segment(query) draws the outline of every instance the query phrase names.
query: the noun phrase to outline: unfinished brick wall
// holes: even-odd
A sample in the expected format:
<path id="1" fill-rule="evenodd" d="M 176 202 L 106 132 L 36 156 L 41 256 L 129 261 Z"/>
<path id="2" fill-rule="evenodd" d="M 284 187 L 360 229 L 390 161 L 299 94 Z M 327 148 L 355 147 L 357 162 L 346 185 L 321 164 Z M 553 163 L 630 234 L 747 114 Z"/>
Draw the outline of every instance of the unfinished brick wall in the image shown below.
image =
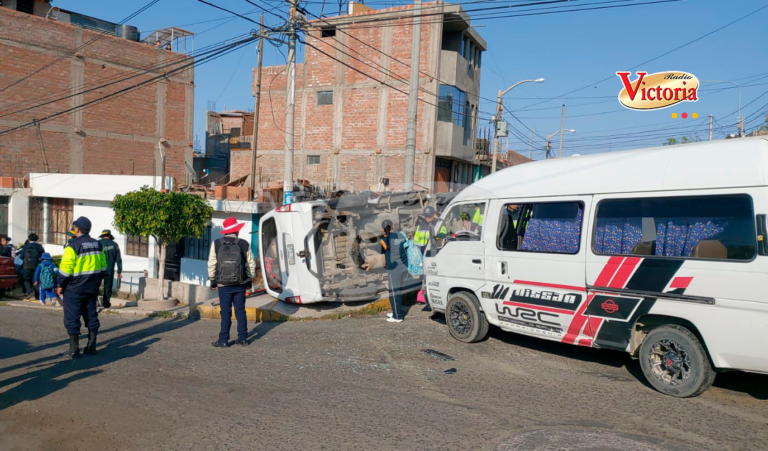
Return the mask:
<path id="1" fill-rule="evenodd" d="M 307 179 L 317 185 L 340 189 L 363 190 L 377 184 L 380 177 L 389 177 L 391 188 L 401 189 L 403 180 L 408 101 L 406 80 L 410 77 L 412 27 L 410 17 L 392 19 L 392 28 L 383 28 L 380 21 L 376 27 L 337 28 L 335 37 L 321 37 L 318 27 L 308 29 L 304 64 L 297 64 L 295 119 L 295 140 L 294 177 Z M 262 168 L 262 180 L 282 181 L 285 140 L 286 73 L 284 66 L 263 67 L 258 146 L 258 166 Z M 434 165 L 434 154 L 432 149 L 437 85 L 433 78 L 422 74 L 420 84 L 422 91 L 418 109 L 416 183 L 425 186 L 431 185 L 432 172 L 428 169 Z M 439 28 L 424 25 L 421 32 L 420 72 L 435 75 L 440 49 Z M 250 160 L 243 166 L 233 154 L 232 167 L 233 178 L 250 172 Z M 317 105 L 318 91 L 333 91 L 333 105 Z M 412 8 L 408 6 L 375 11 L 396 13 Z M 307 165 L 308 156 L 320 156 L 320 164 Z M 364 12 L 354 16 L 369 14 Z"/>
<path id="2" fill-rule="evenodd" d="M 41 123 L 39 131 L 34 127 L 0 136 L 0 176 L 21 177 L 29 172 L 46 172 L 42 156 L 45 150 L 49 172 L 153 175 L 158 138 L 166 138 L 171 145 L 167 152 L 166 170 L 179 184 L 185 181 L 184 161 L 192 158 L 191 144 L 193 132 L 193 71 L 189 68 L 177 74 L 166 74 L 186 56 L 111 36 L 104 36 L 70 56 L 0 94 L 0 132 L 83 104 L 165 73 L 161 81 L 74 113 L 65 114 Z M 0 8 L 0 88 L 6 87 L 94 38 L 100 34 L 60 22 Z M 109 83 L 132 76 L 151 68 L 151 73 L 127 79 L 115 84 Z M 157 65 L 178 63 L 160 71 Z M 62 97 L 67 98 L 40 105 Z M 82 90 L 91 91 L 77 95 Z"/>

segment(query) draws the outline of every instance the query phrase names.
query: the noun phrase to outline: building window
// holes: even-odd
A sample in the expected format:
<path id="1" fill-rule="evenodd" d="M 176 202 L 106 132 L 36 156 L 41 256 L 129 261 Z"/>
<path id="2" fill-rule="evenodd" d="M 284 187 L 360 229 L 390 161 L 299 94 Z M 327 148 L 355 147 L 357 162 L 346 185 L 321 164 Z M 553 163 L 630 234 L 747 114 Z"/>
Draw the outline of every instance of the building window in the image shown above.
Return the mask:
<path id="1" fill-rule="evenodd" d="M 502 207 L 497 239 L 497 248 L 503 251 L 518 251 L 542 253 L 577 254 L 580 247 L 580 235 L 582 224 L 583 204 L 579 202 L 554 202 L 552 203 L 526 204 L 507 204 Z"/>
<path id="2" fill-rule="evenodd" d="M 465 104 L 465 100 L 466 96 L 464 92 L 453 86 L 441 84 L 439 88 L 438 107 L 438 120 L 445 122 L 452 122 L 458 126 L 464 126 Z"/>
<path id="3" fill-rule="evenodd" d="M 71 229 L 74 220 L 73 215 L 73 210 L 74 202 L 72 199 L 50 198 L 30 197 L 29 202 L 28 227 L 28 234 L 37 234 L 41 242 L 50 244 L 65 245 L 68 240 L 66 232 Z"/>
<path id="4" fill-rule="evenodd" d="M 126 235 L 126 254 L 128 255 L 142 257 L 148 257 L 149 241 L 148 237 L 133 235 Z"/>
<path id="5" fill-rule="evenodd" d="M 210 249 L 212 242 L 212 228 L 209 224 L 204 231 L 202 237 L 188 237 L 184 238 L 184 258 L 188 258 L 202 260 L 208 260 Z"/>
<path id="6" fill-rule="evenodd" d="M 34 6 L 35 0 L 17 0 L 17 8 L 16 6 L 17 11 L 30 14 L 34 14 Z"/>
<path id="7" fill-rule="evenodd" d="M 328 38 L 335 37 L 336 35 L 336 27 L 324 27 L 322 28 L 321 29 L 321 38 Z"/>
<path id="8" fill-rule="evenodd" d="M 66 233 L 72 226 L 74 220 L 73 213 L 73 209 L 74 203 L 73 199 L 68 199 L 48 198 L 48 217 L 46 223 L 48 224 L 45 242 L 60 245 L 66 245 L 68 240 Z"/>
<path id="9" fill-rule="evenodd" d="M 310 165 L 319 165 L 320 163 L 320 156 L 318 155 L 308 155 L 307 158 L 307 164 Z"/>
<path id="10" fill-rule="evenodd" d="M 751 196 L 746 195 L 709 196 L 617 199 L 604 200 L 598 205 L 593 243 L 594 253 L 606 255 L 629 255 L 726 260 L 751 260 L 756 256 L 757 237 Z"/>
<path id="11" fill-rule="evenodd" d="M 317 94 L 317 104 L 320 105 L 332 105 L 333 103 L 333 91 L 318 91 Z"/>

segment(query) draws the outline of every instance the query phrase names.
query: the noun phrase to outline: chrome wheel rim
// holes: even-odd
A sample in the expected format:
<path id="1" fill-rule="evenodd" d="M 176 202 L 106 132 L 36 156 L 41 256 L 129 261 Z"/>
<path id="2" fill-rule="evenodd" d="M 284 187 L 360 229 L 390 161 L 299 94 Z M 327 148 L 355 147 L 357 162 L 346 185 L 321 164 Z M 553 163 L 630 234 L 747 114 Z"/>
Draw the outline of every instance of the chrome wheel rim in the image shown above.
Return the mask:
<path id="1" fill-rule="evenodd" d="M 472 322 L 471 314 L 467 305 L 464 302 L 460 301 L 455 303 L 451 306 L 450 313 L 450 321 L 452 329 L 457 333 L 461 335 L 465 335 L 471 330 Z"/>
<path id="2" fill-rule="evenodd" d="M 691 360 L 689 354 L 685 348 L 677 342 L 667 339 L 656 342 L 651 348 L 647 360 L 652 372 L 656 378 L 666 385 L 671 386 L 678 386 L 686 382 L 693 372 Z"/>

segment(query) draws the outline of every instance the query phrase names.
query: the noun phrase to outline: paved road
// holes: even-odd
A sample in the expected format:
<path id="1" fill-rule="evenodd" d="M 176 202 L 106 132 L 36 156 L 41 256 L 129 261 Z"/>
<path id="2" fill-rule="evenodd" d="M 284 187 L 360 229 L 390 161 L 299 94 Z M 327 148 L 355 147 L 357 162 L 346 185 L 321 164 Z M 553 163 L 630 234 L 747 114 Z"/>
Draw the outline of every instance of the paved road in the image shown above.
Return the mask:
<path id="1" fill-rule="evenodd" d="M 250 348 L 213 349 L 210 344 L 217 332 L 217 322 L 102 317 L 102 353 L 73 363 L 56 357 L 64 348 L 62 319 L 59 313 L 0 306 L 0 450 L 240 450 L 338 450 L 473 450 L 600 449 L 643 450 L 768 449 L 768 377 L 736 373 L 721 375 L 715 387 L 697 399 L 680 400 L 658 394 L 642 383 L 637 363 L 620 353 L 566 346 L 495 331 L 489 341 L 467 346 L 451 339 L 444 325 L 415 309 L 403 324 L 389 324 L 382 317 L 302 323 L 264 323 L 255 328 Z M 456 361 L 442 361 L 421 352 L 426 347 L 453 356 Z M 455 375 L 443 372 L 454 367 Z"/>

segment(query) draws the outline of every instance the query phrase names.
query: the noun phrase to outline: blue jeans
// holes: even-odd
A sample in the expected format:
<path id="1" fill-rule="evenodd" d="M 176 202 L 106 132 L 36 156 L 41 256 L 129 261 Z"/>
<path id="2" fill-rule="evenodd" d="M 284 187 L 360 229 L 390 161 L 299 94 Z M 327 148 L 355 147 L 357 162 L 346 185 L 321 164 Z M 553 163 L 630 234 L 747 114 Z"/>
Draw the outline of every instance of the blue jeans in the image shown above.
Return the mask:
<path id="1" fill-rule="evenodd" d="M 40 299 L 44 304 L 46 300 L 46 298 L 49 298 L 53 303 L 54 298 L 60 301 L 61 301 L 61 299 L 56 293 L 54 288 L 50 288 L 52 289 L 41 289 L 40 292 Z"/>
<path id="2" fill-rule="evenodd" d="M 389 297 L 394 319 L 403 319 L 402 306 L 402 287 L 404 276 L 407 272 L 403 270 L 395 270 L 393 271 L 387 271 L 389 283 L 388 284 Z"/>
<path id="3" fill-rule="evenodd" d="M 242 283 L 241 285 L 223 286 L 218 287 L 220 303 L 221 325 L 219 340 L 220 343 L 228 343 L 230 335 L 232 308 L 234 304 L 234 311 L 237 322 L 238 341 L 247 339 L 247 321 L 245 309 L 245 293 L 248 285 Z"/>

